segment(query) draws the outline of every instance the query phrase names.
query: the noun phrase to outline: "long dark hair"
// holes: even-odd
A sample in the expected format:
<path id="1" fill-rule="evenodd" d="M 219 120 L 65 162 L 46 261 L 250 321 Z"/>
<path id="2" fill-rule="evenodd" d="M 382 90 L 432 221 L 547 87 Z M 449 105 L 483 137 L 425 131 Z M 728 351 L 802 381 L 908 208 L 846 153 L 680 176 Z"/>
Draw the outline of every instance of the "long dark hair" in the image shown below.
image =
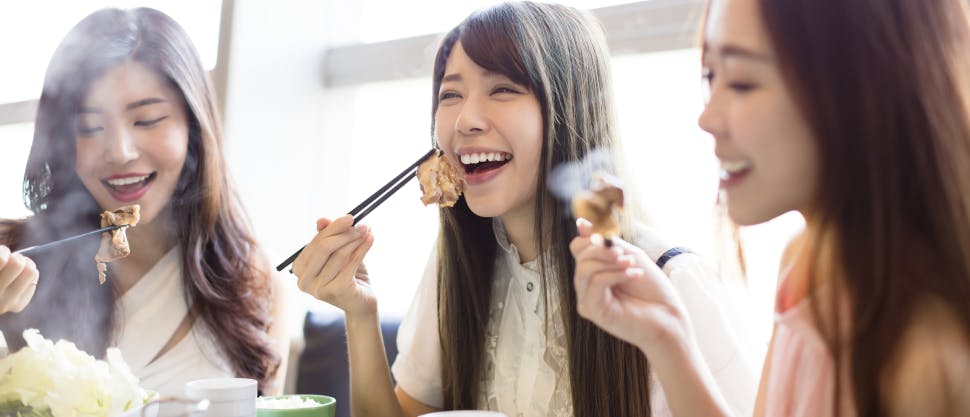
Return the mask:
<path id="1" fill-rule="evenodd" d="M 832 269 L 845 278 L 828 287 L 834 300 L 838 290 L 850 302 L 849 316 L 838 316 L 837 303 L 820 312 L 821 305 L 813 305 L 816 318 L 840 369 L 848 365 L 852 398 L 860 416 L 886 415 L 888 401 L 879 385 L 892 373 L 901 338 L 921 303 L 940 303 L 955 316 L 965 334 L 970 334 L 970 110 L 970 28 L 966 2 L 961 0 L 760 0 L 761 16 L 785 79 L 813 132 L 819 148 L 819 193 L 811 214 L 812 234 L 835 247 L 811 249 L 815 260 L 834 254 Z M 851 323 L 849 335 L 838 332 L 839 321 Z M 815 268 L 809 279 L 816 283 L 823 270 Z M 830 315 L 837 318 L 829 323 L 818 318 Z"/>
<path id="2" fill-rule="evenodd" d="M 100 209 L 75 172 L 75 120 L 81 103 L 91 84 L 107 71 L 130 59 L 156 70 L 181 94 L 189 121 L 188 155 L 170 203 L 181 257 L 186 301 L 219 343 L 237 375 L 257 379 L 262 389 L 275 373 L 281 358 L 273 349 L 267 333 L 270 324 L 271 276 L 229 182 L 222 151 L 222 134 L 213 92 L 199 56 L 185 31 L 166 14 L 146 7 L 128 10 L 104 9 L 85 17 L 69 33 L 56 50 L 48 68 L 38 110 L 33 141 L 24 178 L 25 206 L 36 214 L 25 221 L 4 221 L 0 226 L 0 241 L 18 248 L 97 228 Z M 0 319 L 5 333 L 19 334 L 24 328 L 37 327 L 49 338 L 68 338 L 90 352 L 101 355 L 109 342 L 116 296 L 111 285 L 98 286 L 92 257 L 97 248 L 96 242 L 63 253 L 48 255 L 36 259 L 42 276 L 34 299 L 23 312 Z"/>
<path id="3" fill-rule="evenodd" d="M 575 265 L 567 244 L 577 233 L 568 209 L 551 197 L 547 183 L 551 169 L 561 163 L 581 160 L 595 149 L 613 154 L 611 170 L 619 174 L 612 86 L 608 52 L 601 26 L 590 16 L 572 8 L 551 4 L 518 2 L 504 4 L 474 13 L 446 35 L 438 51 L 434 66 L 432 119 L 437 110 L 437 96 L 449 54 L 459 40 L 469 57 L 478 65 L 528 87 L 538 98 L 543 115 L 544 135 L 537 191 L 535 234 L 538 240 L 540 277 L 548 284 L 557 279 L 559 285 L 543 285 L 542 288 L 558 288 L 558 292 L 545 292 L 546 300 L 562 304 L 561 316 L 548 318 L 563 321 L 567 336 L 570 375 L 574 412 L 577 417 L 610 416 L 639 416 L 649 413 L 649 364 L 638 349 L 609 335 L 576 313 L 576 295 L 571 280 Z M 486 329 L 497 244 L 492 237 L 492 220 L 473 214 L 462 197 L 454 207 L 440 209 L 438 299 L 443 360 L 442 377 L 445 409 L 476 408 L 481 388 Z M 635 237 L 628 217 L 625 237 Z"/>

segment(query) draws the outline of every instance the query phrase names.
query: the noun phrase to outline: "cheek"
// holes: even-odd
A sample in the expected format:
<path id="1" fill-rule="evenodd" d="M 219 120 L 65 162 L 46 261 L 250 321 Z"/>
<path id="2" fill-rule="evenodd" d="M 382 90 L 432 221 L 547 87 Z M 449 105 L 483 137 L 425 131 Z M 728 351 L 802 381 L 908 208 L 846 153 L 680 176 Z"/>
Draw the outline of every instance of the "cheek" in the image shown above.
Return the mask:
<path id="1" fill-rule="evenodd" d="M 454 120 L 446 109 L 439 108 L 434 118 L 434 130 L 439 148 L 444 149 L 450 148 L 455 125 Z"/>
<path id="2" fill-rule="evenodd" d="M 156 142 L 158 146 L 156 154 L 162 156 L 162 164 L 167 168 L 174 170 L 180 171 L 185 161 L 188 150 L 188 130 L 178 129 L 171 131 L 161 140 Z"/>
<path id="3" fill-rule="evenodd" d="M 75 140 L 75 169 L 82 178 L 87 174 L 91 173 L 96 166 L 100 165 L 98 147 L 95 141 L 90 139 L 83 140 Z"/>

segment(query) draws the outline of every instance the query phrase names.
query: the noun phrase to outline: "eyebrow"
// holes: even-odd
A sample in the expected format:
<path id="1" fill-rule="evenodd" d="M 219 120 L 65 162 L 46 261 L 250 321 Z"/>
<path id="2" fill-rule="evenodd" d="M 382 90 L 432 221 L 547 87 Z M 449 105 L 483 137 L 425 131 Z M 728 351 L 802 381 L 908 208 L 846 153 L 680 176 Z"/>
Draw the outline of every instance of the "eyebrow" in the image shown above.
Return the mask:
<path id="1" fill-rule="evenodd" d="M 453 74 L 448 74 L 443 77 L 441 81 L 441 83 L 452 82 L 459 82 L 463 79 L 460 73 L 451 73 Z"/>
<path id="2" fill-rule="evenodd" d="M 446 75 L 442 78 L 441 83 L 452 82 L 461 82 L 463 79 L 461 73 L 452 73 Z M 485 70 L 482 76 L 483 78 L 508 77 L 501 73 L 488 70 Z"/>
<path id="3" fill-rule="evenodd" d="M 768 62 L 772 59 L 766 54 L 754 51 L 748 48 L 736 45 L 728 44 L 716 49 L 711 48 L 709 45 L 705 44 L 703 53 L 706 55 L 710 53 L 715 52 L 722 56 L 722 58 L 740 58 Z"/>
<path id="4" fill-rule="evenodd" d="M 148 98 L 140 100 L 130 103 L 126 106 L 126 110 L 132 110 L 136 108 L 153 104 L 163 103 L 168 101 L 162 98 L 152 97 L 154 98 Z"/>
<path id="5" fill-rule="evenodd" d="M 152 97 L 143 99 L 130 103 L 125 106 L 126 112 L 140 107 L 155 104 L 167 102 L 165 98 Z M 104 110 L 96 107 L 91 107 L 83 106 L 79 109 L 79 113 L 100 113 Z"/>

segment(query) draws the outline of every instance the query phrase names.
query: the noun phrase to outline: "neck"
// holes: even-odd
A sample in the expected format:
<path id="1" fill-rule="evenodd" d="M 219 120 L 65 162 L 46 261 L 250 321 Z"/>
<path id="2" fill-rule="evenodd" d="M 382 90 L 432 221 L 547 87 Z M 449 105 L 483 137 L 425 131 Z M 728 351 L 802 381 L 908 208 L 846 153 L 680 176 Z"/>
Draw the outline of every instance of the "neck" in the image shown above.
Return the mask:
<path id="1" fill-rule="evenodd" d="M 118 295 L 123 294 L 132 287 L 167 253 L 177 244 L 174 227 L 170 227 L 171 222 L 167 221 L 166 216 L 161 215 L 150 223 L 132 227 L 127 230 L 127 235 L 131 252 L 127 257 L 113 262 L 109 265 L 109 278 L 118 290 Z"/>
<path id="2" fill-rule="evenodd" d="M 531 206 L 526 210 L 522 210 L 517 213 L 508 213 L 500 218 L 502 222 L 509 240 L 516 248 L 522 263 L 530 262 L 538 258 L 538 241 L 535 235 L 535 217 Z"/>

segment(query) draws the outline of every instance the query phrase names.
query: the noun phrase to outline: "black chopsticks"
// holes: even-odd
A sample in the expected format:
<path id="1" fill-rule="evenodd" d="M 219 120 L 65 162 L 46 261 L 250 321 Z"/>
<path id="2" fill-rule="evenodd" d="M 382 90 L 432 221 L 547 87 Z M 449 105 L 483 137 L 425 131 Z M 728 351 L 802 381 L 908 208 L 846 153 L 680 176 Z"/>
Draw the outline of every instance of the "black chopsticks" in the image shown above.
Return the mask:
<path id="1" fill-rule="evenodd" d="M 32 246 L 15 251 L 13 252 L 26 256 L 31 256 L 44 250 L 64 244 L 93 235 L 99 235 L 103 233 L 130 226 L 126 224 L 121 225 L 114 225 L 66 238 L 40 245 Z"/>
<path id="2" fill-rule="evenodd" d="M 351 210 L 348 214 L 354 217 L 353 224 L 355 225 L 374 209 L 410 181 L 411 178 L 415 177 L 417 166 L 429 158 L 437 152 L 437 148 L 433 148 L 373 194 Z M 281 271 L 295 260 L 306 246 L 306 244 L 277 266 L 277 271 Z"/>

